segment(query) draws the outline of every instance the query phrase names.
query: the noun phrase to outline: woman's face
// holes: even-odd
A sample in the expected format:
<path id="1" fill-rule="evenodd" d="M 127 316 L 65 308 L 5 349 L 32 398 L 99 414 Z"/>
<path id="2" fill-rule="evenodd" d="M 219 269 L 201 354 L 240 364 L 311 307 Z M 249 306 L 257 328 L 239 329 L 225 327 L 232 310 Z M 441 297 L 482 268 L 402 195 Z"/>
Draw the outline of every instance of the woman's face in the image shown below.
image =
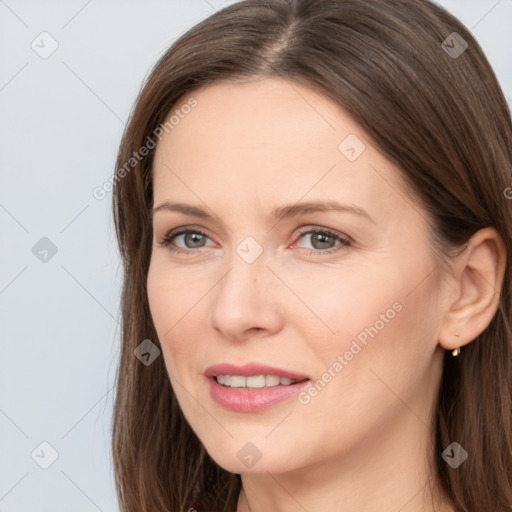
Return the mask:
<path id="1" fill-rule="evenodd" d="M 391 455 L 398 466 L 404 458 L 423 460 L 421 441 L 427 439 L 432 408 L 441 374 L 443 350 L 438 346 L 442 280 L 429 242 L 427 216 L 416 201 L 405 193 L 399 170 L 381 155 L 351 118 L 333 103 L 305 88 L 275 78 L 240 84 L 216 83 L 192 94 L 198 103 L 163 137 L 156 150 L 154 169 L 154 239 L 147 286 L 151 311 L 171 383 L 185 417 L 216 463 L 234 473 L 288 472 L 317 464 L 357 464 L 371 456 L 375 462 Z M 284 377 L 289 376 L 300 382 L 290 384 Z"/>

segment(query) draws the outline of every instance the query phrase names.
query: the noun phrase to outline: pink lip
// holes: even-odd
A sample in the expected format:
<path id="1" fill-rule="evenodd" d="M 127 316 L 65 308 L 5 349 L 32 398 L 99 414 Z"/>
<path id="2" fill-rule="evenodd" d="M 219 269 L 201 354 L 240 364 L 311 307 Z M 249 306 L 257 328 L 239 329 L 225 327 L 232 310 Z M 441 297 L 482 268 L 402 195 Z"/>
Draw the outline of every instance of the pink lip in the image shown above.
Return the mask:
<path id="1" fill-rule="evenodd" d="M 310 385 L 310 380 L 307 376 L 284 370 L 264 365 L 248 364 L 241 367 L 228 364 L 220 364 L 208 368 L 205 373 L 208 378 L 211 398 L 225 408 L 239 412 L 257 412 L 277 404 L 296 395 L 306 386 Z M 236 375 L 243 376 L 266 375 L 275 375 L 303 381 L 285 386 L 281 385 L 267 388 L 249 389 L 231 388 L 219 384 L 215 378 L 218 375 Z"/>

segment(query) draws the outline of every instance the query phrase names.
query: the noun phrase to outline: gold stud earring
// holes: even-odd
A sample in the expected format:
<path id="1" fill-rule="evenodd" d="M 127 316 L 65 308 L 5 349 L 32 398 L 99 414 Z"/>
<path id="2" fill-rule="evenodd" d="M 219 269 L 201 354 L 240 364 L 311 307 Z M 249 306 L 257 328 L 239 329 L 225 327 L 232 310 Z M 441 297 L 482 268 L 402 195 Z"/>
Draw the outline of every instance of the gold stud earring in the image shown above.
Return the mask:
<path id="1" fill-rule="evenodd" d="M 458 347 L 453 350 L 452 351 L 452 356 L 456 357 L 459 356 L 459 355 L 461 351 L 460 347 Z M 460 335 L 460 333 L 458 332 L 454 334 L 456 335 L 454 336 L 459 337 Z"/>

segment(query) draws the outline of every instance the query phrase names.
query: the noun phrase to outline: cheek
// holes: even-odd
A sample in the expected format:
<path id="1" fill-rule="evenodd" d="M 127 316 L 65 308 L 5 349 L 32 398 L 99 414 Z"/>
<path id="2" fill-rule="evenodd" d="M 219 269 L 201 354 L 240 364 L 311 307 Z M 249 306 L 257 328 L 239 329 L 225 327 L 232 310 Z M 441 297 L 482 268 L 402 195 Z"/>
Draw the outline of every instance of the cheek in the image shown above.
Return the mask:
<path id="1" fill-rule="evenodd" d="M 356 396 L 360 396 L 363 390 L 382 385 L 368 369 L 373 368 L 389 382 L 396 382 L 401 387 L 415 378 L 415 372 L 426 372 L 436 345 L 435 330 L 437 326 L 435 303 L 435 283 L 427 281 L 417 287 L 414 277 L 419 271 L 407 273 L 397 264 L 385 266 L 380 263 L 357 268 L 348 266 L 338 269 L 319 267 L 305 279 L 303 269 L 289 270 L 285 281 L 293 283 L 293 291 L 298 299 L 290 298 L 287 319 L 307 343 L 304 354 L 318 372 L 329 372 L 346 377 L 336 380 Z"/>
<path id="2" fill-rule="evenodd" d="M 197 358 L 197 354 L 201 339 L 205 339 L 204 332 L 206 324 L 207 293 L 211 287 L 205 277 L 198 272 L 192 274 L 174 269 L 170 269 L 167 264 L 160 264 L 157 258 L 156 262 L 152 262 L 149 269 L 147 281 L 147 290 L 150 312 L 162 349 L 165 362 L 169 372 L 173 375 L 176 373 L 183 374 L 184 368 L 188 368 L 190 373 L 190 366 Z"/>
<path id="3" fill-rule="evenodd" d="M 195 278 L 188 273 L 172 268 L 164 261 L 159 261 L 164 259 L 159 255 L 151 261 L 148 273 L 147 284 L 147 289 L 149 305 L 154 324 L 159 335 L 168 333 L 180 324 L 180 319 L 188 316 L 187 312 L 193 309 L 194 304 L 198 303 L 204 293 L 200 278 Z"/>
<path id="4" fill-rule="evenodd" d="M 159 340 L 161 344 L 165 361 L 168 366 L 173 361 L 177 359 L 173 357 L 169 357 L 169 353 L 173 348 L 169 341 L 180 327 L 180 320 L 184 315 L 183 306 L 187 302 L 185 291 L 174 278 L 173 274 L 161 271 L 158 267 L 152 263 L 148 272 L 147 287 L 148 300 L 151 315 Z"/>
<path id="5" fill-rule="evenodd" d="M 155 270 L 155 266 L 151 264 L 149 269 L 147 281 L 147 291 L 150 313 L 157 332 L 160 337 L 164 329 L 164 323 L 167 324 L 167 330 L 172 326 L 172 320 L 171 316 L 175 310 L 172 289 L 172 281 L 166 278 L 164 274 Z"/>
<path id="6" fill-rule="evenodd" d="M 288 293 L 288 310 L 291 317 L 311 319 L 309 334 L 318 337 L 345 339 L 357 335 L 360 331 L 379 320 L 380 315 L 391 309 L 388 316 L 394 316 L 393 304 L 401 299 L 401 283 L 396 281 L 392 282 L 389 277 L 392 272 L 381 265 L 370 265 L 352 264 L 347 259 L 347 263 L 336 267 L 328 266 L 297 266 L 281 270 L 284 282 L 291 283 L 293 294 Z"/>

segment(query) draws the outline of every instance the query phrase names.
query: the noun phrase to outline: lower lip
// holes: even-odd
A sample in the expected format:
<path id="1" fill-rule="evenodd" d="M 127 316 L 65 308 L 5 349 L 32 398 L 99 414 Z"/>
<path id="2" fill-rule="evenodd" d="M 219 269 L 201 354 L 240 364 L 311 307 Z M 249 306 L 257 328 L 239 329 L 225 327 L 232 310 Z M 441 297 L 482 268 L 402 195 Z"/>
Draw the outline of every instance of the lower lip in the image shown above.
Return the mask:
<path id="1" fill-rule="evenodd" d="M 254 389 L 234 388 L 227 387 L 219 384 L 215 378 L 208 378 L 210 389 L 210 395 L 217 403 L 226 408 L 234 411 L 243 412 L 255 412 L 263 410 L 282 402 L 298 394 L 302 389 L 310 384 L 310 380 L 284 386 L 284 385 Z"/>

